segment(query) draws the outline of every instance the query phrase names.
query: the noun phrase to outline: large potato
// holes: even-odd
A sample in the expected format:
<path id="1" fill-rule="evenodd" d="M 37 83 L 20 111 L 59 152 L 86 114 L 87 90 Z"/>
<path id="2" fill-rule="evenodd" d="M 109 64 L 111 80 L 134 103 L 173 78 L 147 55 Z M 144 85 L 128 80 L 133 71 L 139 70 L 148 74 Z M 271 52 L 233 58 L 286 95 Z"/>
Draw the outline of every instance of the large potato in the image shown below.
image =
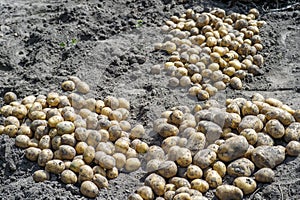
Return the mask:
<path id="1" fill-rule="evenodd" d="M 154 198 L 154 194 L 152 190 L 149 186 L 143 186 L 139 188 L 138 188 L 136 192 L 145 200 L 153 200 Z"/>
<path id="2" fill-rule="evenodd" d="M 59 174 L 63 171 L 65 170 L 65 165 L 63 161 L 55 159 L 51 160 L 46 163 L 45 170 L 51 173 L 55 174 Z"/>
<path id="3" fill-rule="evenodd" d="M 274 181 L 275 179 L 275 172 L 270 168 L 262 168 L 258 170 L 254 175 L 256 181 L 264 183 L 270 183 Z"/>
<path id="4" fill-rule="evenodd" d="M 284 161 L 285 157 L 285 149 L 284 147 L 279 145 L 280 146 L 260 146 L 255 148 L 252 152 L 251 159 L 255 165 L 259 168 L 267 167 L 269 168 L 273 168 L 280 164 Z"/>
<path id="5" fill-rule="evenodd" d="M 165 190 L 166 183 L 165 179 L 161 176 L 158 175 L 154 173 L 150 174 L 145 180 L 145 183 L 143 183 L 147 186 L 151 187 L 155 194 L 159 196 L 162 196 L 164 194 Z"/>
<path id="6" fill-rule="evenodd" d="M 218 172 L 214 170 L 211 170 L 207 172 L 205 179 L 207 183 L 208 183 L 211 188 L 216 188 L 222 184 L 222 178 L 218 173 Z"/>
<path id="7" fill-rule="evenodd" d="M 215 152 L 209 149 L 202 149 L 204 150 L 200 150 L 194 157 L 193 160 L 193 164 L 197 165 L 198 166 L 202 169 L 204 169 L 211 165 L 216 160 L 217 156 Z"/>
<path id="8" fill-rule="evenodd" d="M 224 143 L 219 146 L 218 152 L 217 154 L 219 159 L 223 161 L 228 162 L 240 157 L 242 157 L 247 151 L 249 145 L 245 137 L 241 136 L 237 136 L 227 139 Z"/>
<path id="9" fill-rule="evenodd" d="M 227 168 L 227 173 L 232 176 L 236 177 L 237 176 L 243 176 L 247 177 L 251 176 L 251 175 L 254 171 L 255 167 L 254 165 L 249 159 L 245 158 L 240 158 L 230 163 Z"/>
<path id="10" fill-rule="evenodd" d="M 93 182 L 89 181 L 85 181 L 81 184 L 80 191 L 84 196 L 85 196 L 89 198 L 94 198 L 98 195 L 99 191 L 98 188 Z"/>
<path id="11" fill-rule="evenodd" d="M 160 164 L 158 168 L 158 173 L 162 176 L 166 178 L 170 178 L 175 176 L 177 172 L 177 166 L 174 161 L 165 161 L 161 163 Z"/>
<path id="12" fill-rule="evenodd" d="M 240 132 L 245 129 L 250 128 L 254 129 L 256 132 L 260 132 L 263 128 L 263 124 L 261 120 L 256 116 L 252 115 L 248 115 L 244 117 L 240 123 L 238 127 L 238 131 Z"/>
<path id="13" fill-rule="evenodd" d="M 66 184 L 75 184 L 77 181 L 77 176 L 73 171 L 66 169 L 68 170 L 64 170 L 61 174 L 61 181 Z"/>

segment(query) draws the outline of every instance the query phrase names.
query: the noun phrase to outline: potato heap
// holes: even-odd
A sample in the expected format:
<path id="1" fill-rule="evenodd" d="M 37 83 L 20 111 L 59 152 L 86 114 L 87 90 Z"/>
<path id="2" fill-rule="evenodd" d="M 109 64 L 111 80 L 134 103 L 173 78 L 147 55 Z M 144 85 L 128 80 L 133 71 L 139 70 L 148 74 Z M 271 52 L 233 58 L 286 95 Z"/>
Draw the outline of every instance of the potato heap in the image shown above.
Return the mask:
<path id="1" fill-rule="evenodd" d="M 163 50 L 170 54 L 169 60 L 164 65 L 167 74 L 171 76 L 168 86 L 175 87 L 179 86 L 184 87 L 190 87 L 188 93 L 193 96 L 197 96 L 199 100 L 207 100 L 211 96 L 215 95 L 218 90 L 224 90 L 229 85 L 234 89 L 242 89 L 242 80 L 250 73 L 254 75 L 259 75 L 263 73 L 261 69 L 264 62 L 263 56 L 259 54 L 263 47 L 261 43 L 260 28 L 266 23 L 263 21 L 257 21 L 260 12 L 256 9 L 251 9 L 247 15 L 235 13 L 227 15 L 223 9 L 215 9 L 208 13 L 197 13 L 190 9 L 184 14 L 179 17 L 173 15 L 160 30 L 167 34 L 163 43 L 155 43 L 155 50 Z M 151 69 L 151 73 L 155 74 L 160 73 L 159 65 L 154 65 Z"/>
<path id="2" fill-rule="evenodd" d="M 36 96 L 28 96 L 22 99 L 21 102 L 17 101 L 17 97 L 13 92 L 9 92 L 4 95 L 4 100 L 6 104 L 0 109 L 1 114 L 5 117 L 4 121 L 4 125 L 0 125 L 0 135 L 4 134 L 15 138 L 15 145 L 25 149 L 25 157 L 31 161 L 37 162 L 39 166 L 46 169 L 36 171 L 33 175 L 34 181 L 41 182 L 50 179 L 50 173 L 54 174 L 58 174 L 62 182 L 66 184 L 74 184 L 78 183 L 81 185 L 80 190 L 82 194 L 88 197 L 93 198 L 97 196 L 101 188 L 108 187 L 108 179 L 113 179 L 117 177 L 120 170 L 131 172 L 139 169 L 141 163 L 139 159 L 139 153 L 144 153 L 148 150 L 148 145 L 140 140 L 144 135 L 145 131 L 142 125 L 137 125 L 132 128 L 131 124 L 126 120 L 129 115 L 130 104 L 126 99 L 109 96 L 101 100 L 96 100 L 92 98 L 84 98 L 82 94 L 87 94 L 90 90 L 88 85 L 76 77 L 70 77 L 70 80 L 63 82 L 62 85 L 63 90 L 68 91 L 76 90 L 76 92 L 65 95 L 60 95 L 55 92 L 48 93 L 47 96 L 42 95 Z"/>
<path id="3" fill-rule="evenodd" d="M 275 174 L 272 169 L 283 162 L 286 156 L 298 156 L 300 152 L 300 110 L 294 110 L 280 101 L 273 98 L 265 98 L 256 92 L 252 97 L 251 101 L 244 98 L 228 99 L 223 107 L 214 100 L 209 100 L 203 105 L 196 105 L 192 113 L 186 106 L 175 107 L 161 114 L 161 118 L 154 121 L 153 130 L 164 139 L 160 146 L 150 146 L 144 158 L 147 162 L 146 169 L 148 173 L 144 185 L 128 198 L 132 200 L 164 200 L 203 200 L 208 199 L 201 195 L 210 189 L 215 189 L 216 196 L 222 200 L 242 199 L 244 195 L 252 194 L 256 189 L 257 182 L 268 183 L 274 181 Z M 222 182 L 226 176 L 226 181 Z"/>

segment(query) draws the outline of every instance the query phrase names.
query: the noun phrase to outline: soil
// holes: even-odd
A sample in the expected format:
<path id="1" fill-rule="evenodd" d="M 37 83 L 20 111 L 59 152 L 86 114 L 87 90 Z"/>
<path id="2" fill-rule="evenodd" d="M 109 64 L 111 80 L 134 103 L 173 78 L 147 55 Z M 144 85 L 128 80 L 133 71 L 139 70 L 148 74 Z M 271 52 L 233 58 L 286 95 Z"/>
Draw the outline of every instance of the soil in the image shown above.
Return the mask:
<path id="1" fill-rule="evenodd" d="M 2 96 L 9 91 L 13 91 L 21 98 L 30 95 L 46 94 L 51 91 L 63 92 L 60 87 L 60 83 L 70 75 L 76 75 L 89 84 L 92 90 L 89 96 L 101 99 L 108 95 L 127 98 L 131 103 L 131 111 L 130 122 L 134 124 L 143 124 L 149 134 L 147 141 L 152 144 L 159 143 L 153 136 L 151 130 L 153 120 L 159 117 L 161 112 L 171 107 L 179 105 L 187 105 L 191 108 L 197 103 L 196 99 L 191 98 L 186 95 L 186 89 L 174 88 L 168 88 L 167 83 L 169 78 L 163 74 L 153 75 L 149 73 L 151 66 L 155 64 L 163 64 L 167 57 L 164 52 L 154 51 L 153 43 L 162 42 L 164 37 L 159 28 L 170 16 L 182 13 L 189 7 L 199 12 L 216 7 L 222 8 L 229 12 L 247 13 L 250 8 L 256 7 L 261 13 L 261 19 L 266 21 L 267 25 L 261 31 L 264 47 L 263 53 L 266 61 L 263 70 L 264 74 L 260 76 L 247 78 L 244 82 L 244 89 L 240 91 L 235 91 L 228 88 L 217 96 L 217 100 L 221 101 L 228 97 L 244 97 L 248 98 L 255 92 L 259 92 L 268 97 L 278 98 L 295 109 L 300 109 L 300 17 L 299 4 L 297 0 L 279 1 L 253 1 L 247 0 L 230 2 L 215 0 L 198 1 L 170 0 L 113 0 L 109 1 L 59 0 L 0 0 L 0 107 L 4 104 Z M 35 183 L 32 178 L 33 172 L 39 168 L 36 163 L 31 162 L 24 158 L 24 150 L 14 147 L 14 140 L 1 134 L 0 139 L 0 199 L 86 199 L 81 196 L 77 185 L 64 185 L 55 174 L 51 176 L 51 180 L 43 183 Z M 273 184 L 259 184 L 259 188 L 254 194 L 246 196 L 245 199 L 265 200 L 278 199 L 300 199 L 300 157 L 294 158 L 288 157 L 284 163 L 275 168 L 276 180 Z M 123 173 L 116 179 L 110 181 L 109 189 L 101 191 L 97 199 L 124 199 L 138 187 L 142 182 L 145 173 L 141 170 L 129 174 Z M 205 194 L 210 199 L 214 199 L 213 190 Z M 1 124 L 4 118 L 0 118 Z"/>

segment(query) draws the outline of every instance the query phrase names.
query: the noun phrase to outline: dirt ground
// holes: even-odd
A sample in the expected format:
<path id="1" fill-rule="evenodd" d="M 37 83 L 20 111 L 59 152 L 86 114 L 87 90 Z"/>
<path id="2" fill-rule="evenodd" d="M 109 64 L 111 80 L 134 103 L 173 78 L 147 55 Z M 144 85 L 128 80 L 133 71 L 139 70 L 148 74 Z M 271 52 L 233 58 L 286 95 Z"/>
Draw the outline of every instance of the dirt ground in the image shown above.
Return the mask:
<path id="1" fill-rule="evenodd" d="M 300 12 L 298 1 L 266 1 L 254 3 L 248 0 L 232 2 L 212 0 L 201 1 L 147 0 L 113 0 L 109 1 L 61 0 L 0 0 L 0 106 L 4 105 L 2 96 L 9 91 L 14 91 L 20 99 L 31 94 L 45 94 L 52 90 L 62 92 L 60 84 L 69 75 L 75 75 L 90 84 L 93 91 L 90 96 L 101 99 L 108 95 L 127 98 L 131 103 L 131 115 L 130 122 L 133 124 L 142 123 L 149 134 L 148 142 L 155 143 L 151 137 L 152 121 L 159 117 L 161 112 L 171 107 L 179 105 L 187 105 L 191 108 L 198 102 L 186 95 L 186 89 L 172 89 L 167 86 L 168 77 L 163 74 L 153 75 L 149 73 L 151 66 L 155 64 L 163 64 L 167 57 L 166 53 L 154 51 L 152 44 L 156 42 L 162 42 L 164 37 L 159 28 L 170 16 L 183 13 L 185 9 L 191 8 L 199 12 L 215 7 L 223 8 L 228 12 L 235 12 L 246 13 L 251 8 L 255 7 L 262 13 L 261 19 L 266 21 L 267 25 L 261 31 L 264 47 L 263 53 L 266 61 L 263 69 L 264 75 L 246 79 L 243 91 L 234 91 L 228 88 L 219 97 L 244 97 L 248 98 L 257 91 L 269 97 L 274 97 L 279 99 L 296 109 L 300 108 Z M 29 162 L 24 156 L 24 151 L 14 146 L 14 140 L 1 134 L 0 139 L 0 199 L 86 199 L 81 196 L 77 186 L 66 185 L 60 182 L 57 176 L 52 175 L 51 180 L 43 183 L 35 183 L 32 178 L 33 172 L 39 168 L 36 163 Z M 300 157 L 297 158 L 287 158 L 286 162 L 276 167 L 276 181 L 271 184 L 259 184 L 259 189 L 253 194 L 244 199 L 266 200 L 283 199 L 300 199 Z M 110 181 L 109 190 L 101 190 L 97 199 L 124 199 L 139 186 L 144 174 L 142 169 L 134 173 L 129 174 L 121 173 L 117 179 Z M 205 195 L 212 200 L 214 191 L 210 191 Z M 277 11 L 289 5 L 296 5 L 281 11 Z M 143 24 L 137 25 L 140 19 Z"/>

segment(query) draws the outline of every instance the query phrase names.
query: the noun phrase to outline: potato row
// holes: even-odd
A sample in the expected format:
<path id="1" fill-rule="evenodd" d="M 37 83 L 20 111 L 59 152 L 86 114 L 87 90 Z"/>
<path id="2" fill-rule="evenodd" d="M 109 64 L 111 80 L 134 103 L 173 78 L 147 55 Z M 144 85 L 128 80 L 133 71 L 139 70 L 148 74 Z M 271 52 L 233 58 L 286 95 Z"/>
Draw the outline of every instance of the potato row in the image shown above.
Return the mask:
<path id="1" fill-rule="evenodd" d="M 126 99 L 109 96 L 100 101 L 93 98 L 84 98 L 83 94 L 87 94 L 90 90 L 88 84 L 75 77 L 69 77 L 69 80 L 62 83 L 62 90 L 70 92 L 66 95 L 61 95 L 55 92 L 51 92 L 46 95 L 32 96 L 28 96 L 19 101 L 13 92 L 9 92 L 4 95 L 4 102 L 7 104 L 0 108 L 0 114 L 4 116 L 4 124 L 0 126 L 0 135 L 5 134 L 11 137 L 15 138 L 15 145 L 25 149 L 25 157 L 29 160 L 37 163 L 43 169 L 36 171 L 33 175 L 34 181 L 39 182 L 50 180 L 51 174 L 59 175 L 61 181 L 67 184 L 74 184 L 79 183 L 81 193 L 87 197 L 93 198 L 97 196 L 101 188 L 108 187 L 108 180 L 116 178 L 120 171 L 132 172 L 137 170 L 141 167 L 140 155 L 148 151 L 148 145 L 140 140 L 145 135 L 145 131 L 142 125 L 137 125 L 133 127 L 127 120 L 129 114 L 130 104 Z"/>
<path id="2" fill-rule="evenodd" d="M 204 194 L 210 189 L 215 189 L 215 194 L 220 200 L 242 199 L 244 195 L 249 195 L 257 189 L 257 182 L 269 183 L 275 180 L 274 168 L 285 161 L 286 156 L 298 156 L 300 152 L 300 110 L 294 110 L 277 99 L 264 97 L 258 93 L 254 93 L 250 101 L 244 98 L 226 99 L 226 105 L 221 105 L 213 100 L 208 100 L 204 105 L 196 105 L 192 112 L 187 106 L 178 106 L 162 113 L 160 118 L 154 121 L 153 130 L 163 139 L 160 145 L 150 146 L 145 156 L 148 175 L 143 186 L 139 188 L 128 199 L 133 200 L 150 200 L 154 199 L 177 200 L 189 199 L 194 200 L 205 200 Z"/>
<path id="3" fill-rule="evenodd" d="M 174 87 L 180 86 L 189 88 L 188 93 L 192 96 L 197 96 L 199 100 L 206 100 L 215 95 L 220 90 L 224 90 L 229 84 L 232 89 L 242 89 L 242 80 L 250 74 L 255 75 L 259 75 L 263 74 L 262 68 L 264 61 L 264 57 L 258 53 L 263 49 L 261 38 L 259 35 L 260 29 L 265 23 L 264 21 L 258 21 L 259 13 L 257 9 L 251 9 L 247 15 L 243 14 L 233 13 L 226 15 L 225 11 L 221 9 L 215 9 L 210 12 L 197 13 L 189 8 L 184 15 L 178 16 L 172 16 L 161 29 L 167 35 L 162 43 L 157 43 L 154 45 L 156 50 L 163 50 L 170 54 L 169 60 L 165 63 L 163 68 L 170 77 L 169 82 L 169 86 Z M 161 69 L 160 65 L 154 65 L 151 69 L 151 73 L 156 74 L 160 73 Z"/>

